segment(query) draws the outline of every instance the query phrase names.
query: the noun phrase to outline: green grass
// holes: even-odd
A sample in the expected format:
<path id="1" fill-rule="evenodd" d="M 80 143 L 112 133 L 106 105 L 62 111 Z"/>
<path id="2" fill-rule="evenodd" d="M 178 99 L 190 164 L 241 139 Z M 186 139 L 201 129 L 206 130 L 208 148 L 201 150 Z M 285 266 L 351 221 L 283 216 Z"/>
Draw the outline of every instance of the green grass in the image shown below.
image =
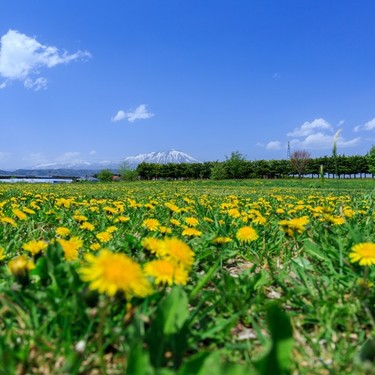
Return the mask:
<path id="1" fill-rule="evenodd" d="M 0 267 L 0 359 L 4 374 L 74 373 L 153 374 L 348 374 L 373 373 L 372 362 L 375 357 L 373 338 L 375 309 L 374 268 L 350 263 L 348 255 L 353 245 L 363 242 L 374 242 L 374 180 L 322 180 L 293 179 L 288 180 L 192 181 L 154 181 L 104 184 L 40 185 L 0 185 L 0 245 L 5 251 Z M 155 218 L 172 232 L 166 235 L 181 238 L 195 251 L 195 261 L 186 286 L 158 286 L 150 297 L 127 300 L 121 292 L 111 297 L 90 290 L 78 273 L 86 253 L 98 254 L 89 247 L 98 241 L 96 234 L 112 226 L 118 227 L 110 241 L 102 245 L 113 252 L 126 254 L 142 265 L 154 257 L 141 246 L 142 239 L 149 236 L 163 238 L 165 233 L 148 231 L 141 223 L 147 218 Z M 56 242 L 56 227 L 66 227 L 84 242 L 75 261 L 67 261 L 61 248 Z M 8 263 L 20 254 L 35 262 L 36 268 L 16 276 L 9 271 Z M 170 224 L 171 217 L 183 223 L 186 217 L 197 217 L 202 236 L 183 236 L 183 227 Z M 279 221 L 307 217 L 309 222 L 291 236 L 283 231 Z M 237 229 L 250 225 L 256 230 L 259 239 L 245 244 L 236 238 Z M 30 240 L 45 240 L 49 246 L 44 252 L 33 256 L 21 247 Z M 93 232 L 82 229 L 75 218 L 79 213 L 96 227 Z M 35 211 L 22 220 L 15 215 L 14 209 Z M 219 236 L 231 238 L 231 242 L 216 245 L 213 240 Z M 171 212 L 164 202 L 171 202 L 180 208 L 180 212 Z M 17 226 L 12 225 L 3 218 L 12 218 Z M 72 200 L 65 207 L 61 198 Z M 116 220 L 121 216 L 130 218 L 123 222 Z M 108 207 L 118 210 L 111 213 Z"/>

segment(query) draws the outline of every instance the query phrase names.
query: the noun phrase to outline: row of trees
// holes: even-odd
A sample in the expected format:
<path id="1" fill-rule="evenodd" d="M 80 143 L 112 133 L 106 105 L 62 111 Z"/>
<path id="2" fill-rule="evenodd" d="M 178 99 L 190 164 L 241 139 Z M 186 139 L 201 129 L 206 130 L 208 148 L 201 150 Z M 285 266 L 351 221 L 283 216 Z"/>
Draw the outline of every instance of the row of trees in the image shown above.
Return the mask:
<path id="1" fill-rule="evenodd" d="M 319 177 L 323 173 L 325 176 L 337 178 L 346 177 L 362 177 L 370 173 L 375 175 L 375 147 L 372 147 L 369 153 L 364 156 L 351 156 L 337 155 L 327 156 L 316 158 L 310 158 L 310 154 L 304 150 L 296 151 L 291 154 L 290 159 L 278 160 L 260 160 L 248 161 L 240 152 L 234 152 L 222 162 L 188 163 L 183 163 L 179 164 L 175 163 L 163 164 L 148 163 L 142 162 L 135 170 L 129 169 L 126 165 L 122 165 L 119 170 L 119 174 L 123 180 L 150 179 L 213 179 L 217 180 L 228 179 L 263 178 L 285 178 L 289 177 L 309 175 L 313 177 Z M 98 174 L 99 179 L 106 181 L 112 180 L 113 172 L 105 170 Z"/>
<path id="2" fill-rule="evenodd" d="M 278 160 L 258 160 L 252 161 L 246 160 L 244 156 L 238 152 L 235 152 L 223 162 L 211 162 L 190 164 L 186 163 L 180 164 L 161 164 L 143 163 L 139 164 L 136 170 L 141 179 L 171 178 L 172 179 L 184 178 L 195 179 L 232 179 L 255 178 L 284 178 L 292 176 L 297 176 L 310 175 L 313 177 L 319 177 L 322 165 L 324 173 L 330 177 L 353 177 L 357 176 L 362 177 L 366 174 L 371 173 L 375 173 L 375 151 L 374 149 L 373 164 L 368 156 L 328 156 L 316 158 L 310 158 L 308 153 L 301 152 L 296 152 L 292 154 L 290 159 Z"/>

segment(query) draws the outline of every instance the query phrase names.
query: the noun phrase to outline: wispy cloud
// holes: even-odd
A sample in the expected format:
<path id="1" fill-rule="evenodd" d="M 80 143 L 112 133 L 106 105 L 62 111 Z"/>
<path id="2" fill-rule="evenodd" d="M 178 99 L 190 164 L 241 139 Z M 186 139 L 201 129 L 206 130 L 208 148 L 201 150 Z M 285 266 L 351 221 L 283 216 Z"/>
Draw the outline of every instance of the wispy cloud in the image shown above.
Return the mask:
<path id="1" fill-rule="evenodd" d="M 318 118 L 310 122 L 307 121 L 286 134 L 291 147 L 295 149 L 324 150 L 331 150 L 334 140 L 335 135 L 334 132 L 337 128 L 332 126 L 329 122 L 322 118 Z M 336 141 L 337 147 L 346 148 L 357 146 L 360 142 L 362 138 L 358 137 L 347 140 L 341 135 L 341 128 L 338 132 L 336 131 L 337 138 Z M 279 140 L 272 140 L 265 145 L 266 150 L 275 151 L 283 149 L 286 147 L 287 141 L 283 142 Z M 340 121 L 339 125 L 343 125 L 343 121 Z M 375 118 L 374 120 L 374 129 L 375 127 Z"/>
<path id="2" fill-rule="evenodd" d="M 373 119 L 362 125 L 359 125 L 354 128 L 354 131 L 357 132 L 365 130 L 366 131 L 371 131 L 375 129 L 375 118 L 373 118 Z"/>
<path id="3" fill-rule="evenodd" d="M 154 116 L 154 114 L 148 111 L 147 106 L 146 104 L 141 104 L 134 110 L 130 110 L 126 112 L 123 110 L 119 110 L 116 115 L 111 118 L 112 123 L 113 122 L 117 122 L 123 120 L 127 120 L 127 121 L 132 123 L 137 120 L 146 119 L 148 119 Z"/>
<path id="4" fill-rule="evenodd" d="M 279 150 L 284 148 L 281 142 L 279 141 L 271 141 L 267 143 L 265 147 L 268 150 Z"/>
<path id="5" fill-rule="evenodd" d="M 47 79 L 39 75 L 42 68 L 51 68 L 60 64 L 66 64 L 74 60 L 85 59 L 91 57 L 90 53 L 86 51 L 78 51 L 72 54 L 66 51 L 62 51 L 55 47 L 43 45 L 34 38 L 21 33 L 15 30 L 10 30 L 1 37 L 0 56 L 0 76 L 4 79 L 0 84 L 0 88 L 5 88 L 10 81 L 17 80 L 23 82 L 24 86 L 29 89 L 39 90 L 47 87 Z"/>
<path id="6" fill-rule="evenodd" d="M 332 131 L 332 126 L 325 120 L 321 118 L 317 119 L 316 119 L 311 122 L 307 122 L 303 123 L 300 127 L 295 128 L 292 132 L 287 133 L 287 136 L 292 137 L 301 137 L 308 136 L 314 134 L 317 130 L 322 129 Z"/>

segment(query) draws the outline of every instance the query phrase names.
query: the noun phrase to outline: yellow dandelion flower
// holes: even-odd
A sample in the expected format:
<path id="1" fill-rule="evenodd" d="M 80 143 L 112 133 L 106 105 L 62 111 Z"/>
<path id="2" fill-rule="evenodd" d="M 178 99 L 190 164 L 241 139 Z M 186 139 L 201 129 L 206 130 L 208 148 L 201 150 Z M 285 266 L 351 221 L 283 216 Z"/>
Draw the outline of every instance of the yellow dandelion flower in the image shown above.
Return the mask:
<path id="1" fill-rule="evenodd" d="M 124 223 L 130 221 L 130 218 L 122 215 L 120 216 L 113 221 L 115 222 L 119 222 Z"/>
<path id="2" fill-rule="evenodd" d="M 119 229 L 115 226 L 112 226 L 108 227 L 105 231 L 108 233 L 112 233 L 118 230 Z"/>
<path id="3" fill-rule="evenodd" d="M 232 240 L 231 238 L 227 237 L 219 236 L 219 237 L 214 238 L 212 242 L 218 245 L 220 245 L 231 242 Z"/>
<path id="4" fill-rule="evenodd" d="M 90 249 L 94 251 L 98 251 L 101 247 L 102 246 L 98 243 L 92 243 L 94 244 L 90 245 Z"/>
<path id="5" fill-rule="evenodd" d="M 355 211 L 349 207 L 344 207 L 343 212 L 344 216 L 348 218 L 352 218 L 355 214 Z"/>
<path id="6" fill-rule="evenodd" d="M 22 248 L 27 251 L 28 251 L 33 255 L 35 255 L 43 251 L 48 247 L 48 243 L 44 241 L 40 240 L 31 240 L 23 245 Z"/>
<path id="7" fill-rule="evenodd" d="M 68 240 L 67 240 L 59 238 L 57 241 L 62 247 L 64 254 L 66 260 L 71 261 L 78 259 L 78 253 L 79 249 L 83 247 L 83 241 L 78 237 L 74 237 Z"/>
<path id="8" fill-rule="evenodd" d="M 82 229 L 90 231 L 93 231 L 95 228 L 95 226 L 87 221 L 86 221 L 82 223 L 79 228 Z"/>
<path id="9" fill-rule="evenodd" d="M 106 213 L 112 215 L 110 214 L 114 214 L 118 213 L 118 210 L 115 208 L 108 206 L 104 207 L 103 209 Z"/>
<path id="10" fill-rule="evenodd" d="M 66 237 L 69 236 L 70 232 L 70 229 L 65 227 L 59 227 L 57 228 L 56 229 L 56 234 L 62 237 Z"/>
<path id="11" fill-rule="evenodd" d="M 105 243 L 111 240 L 113 236 L 112 235 L 112 234 L 105 231 L 103 232 L 101 232 L 96 235 L 96 237 L 101 243 Z"/>
<path id="12" fill-rule="evenodd" d="M 186 219 L 185 217 L 185 222 L 190 226 L 194 227 L 198 225 L 199 224 L 199 220 L 193 217 L 187 217 Z"/>
<path id="13" fill-rule="evenodd" d="M 195 228 L 185 228 L 182 233 L 183 236 L 187 236 L 194 237 L 202 236 L 202 232 L 198 230 Z"/>
<path id="14" fill-rule="evenodd" d="M 349 254 L 349 256 L 351 263 L 359 262 L 359 265 L 364 266 L 374 265 L 375 263 L 375 243 L 360 243 L 353 246 L 352 250 Z"/>
<path id="15" fill-rule="evenodd" d="M 4 260 L 6 257 L 4 248 L 0 246 L 0 261 Z"/>
<path id="16" fill-rule="evenodd" d="M 162 240 L 157 238 L 151 237 L 146 237 L 142 239 L 141 244 L 145 249 L 156 255 L 161 257 L 165 255 L 165 249 L 163 245 L 162 247 L 163 242 Z"/>
<path id="17" fill-rule="evenodd" d="M 249 226 L 244 226 L 237 231 L 236 236 L 236 237 L 239 241 L 247 243 L 250 242 L 255 241 L 257 238 L 258 240 L 258 235 L 254 228 L 253 228 Z"/>
<path id="18" fill-rule="evenodd" d="M 35 264 L 31 261 L 24 255 L 22 255 L 16 257 L 9 261 L 8 266 L 9 269 L 11 273 L 15 276 L 23 277 L 27 275 L 28 271 L 29 271 L 35 268 Z"/>
<path id="19" fill-rule="evenodd" d="M 168 234 L 172 233 L 172 232 L 171 228 L 169 228 L 165 226 L 160 226 L 159 228 L 159 232 L 163 234 Z"/>
<path id="20" fill-rule="evenodd" d="M 367 289 L 371 289 L 374 285 L 374 283 L 362 278 L 360 278 L 357 280 L 357 284 L 360 288 Z"/>
<path id="21" fill-rule="evenodd" d="M 140 265 L 124 254 L 117 253 L 113 253 L 104 248 L 97 257 L 86 253 L 85 258 L 87 264 L 81 267 L 79 271 L 82 280 L 90 283 L 88 287 L 92 290 L 96 290 L 100 293 L 104 293 L 110 296 L 114 295 L 118 292 L 124 292 L 127 298 L 131 298 L 132 296 L 141 297 L 145 297 L 152 293 L 152 288 L 150 283 L 144 274 Z"/>
<path id="22" fill-rule="evenodd" d="M 323 220 L 329 223 L 336 225 L 343 225 L 345 223 L 345 219 L 344 218 L 340 216 L 336 216 L 328 214 L 326 214 L 323 216 Z"/>
<path id="23" fill-rule="evenodd" d="M 176 212 L 176 213 L 180 211 L 179 207 L 176 205 L 172 203 L 168 202 L 164 203 L 164 206 L 170 209 L 172 212 Z"/>
<path id="24" fill-rule="evenodd" d="M 237 218 L 241 216 L 241 214 L 239 210 L 235 208 L 232 208 L 227 211 L 228 215 L 234 218 Z"/>
<path id="25" fill-rule="evenodd" d="M 23 220 L 27 220 L 28 216 L 22 211 L 19 209 L 13 209 L 13 213 L 18 219 Z"/>
<path id="26" fill-rule="evenodd" d="M 77 214 L 73 216 L 74 220 L 80 223 L 83 222 L 87 221 L 89 219 L 85 216 L 80 214 Z"/>
<path id="27" fill-rule="evenodd" d="M 156 219 L 150 218 L 152 219 L 147 219 L 143 221 L 142 226 L 146 228 L 150 231 L 156 231 L 160 225 L 159 221 Z"/>
<path id="28" fill-rule="evenodd" d="M 214 220 L 208 217 L 204 217 L 203 219 L 205 222 L 212 223 L 214 222 Z"/>
<path id="29" fill-rule="evenodd" d="M 261 215 L 257 215 L 252 221 L 253 221 L 253 223 L 260 225 L 265 225 L 267 220 L 266 219 L 265 217 Z"/>
<path id="30" fill-rule="evenodd" d="M 175 226 L 180 226 L 181 224 L 182 223 L 178 220 L 173 218 L 171 220 L 170 218 L 170 223 Z"/>
<path id="31" fill-rule="evenodd" d="M 9 224 L 14 227 L 17 227 L 17 224 L 14 219 L 6 216 L 2 217 L 1 216 L 0 221 L 3 223 Z"/>
<path id="32" fill-rule="evenodd" d="M 194 253 L 190 247 L 180 239 L 172 237 L 173 238 L 166 238 L 163 242 L 163 250 L 165 253 L 165 258 L 177 264 L 179 264 L 186 268 L 191 267 L 194 261 Z"/>
<path id="33" fill-rule="evenodd" d="M 22 211 L 26 213 L 27 214 L 35 214 L 35 211 L 27 207 L 23 207 Z"/>
<path id="34" fill-rule="evenodd" d="M 179 266 L 172 262 L 164 259 L 160 259 L 149 262 L 145 264 L 144 269 L 146 275 L 155 278 L 155 283 L 159 285 L 170 285 L 168 286 L 177 285 L 186 285 L 188 278 L 188 271 L 181 266 Z"/>
<path id="35" fill-rule="evenodd" d="M 283 231 L 290 236 L 292 236 L 296 233 L 301 233 L 305 230 L 305 226 L 308 224 L 309 220 L 307 216 L 303 216 L 303 217 L 291 219 L 289 220 L 283 220 L 279 222 L 279 224 L 282 228 Z"/>

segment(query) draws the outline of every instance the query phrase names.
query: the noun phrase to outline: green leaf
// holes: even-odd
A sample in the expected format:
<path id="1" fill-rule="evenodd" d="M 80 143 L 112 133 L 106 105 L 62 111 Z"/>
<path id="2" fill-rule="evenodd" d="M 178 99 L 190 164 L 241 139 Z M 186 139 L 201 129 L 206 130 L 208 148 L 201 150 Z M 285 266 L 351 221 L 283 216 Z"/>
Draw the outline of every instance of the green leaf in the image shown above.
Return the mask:
<path id="1" fill-rule="evenodd" d="M 153 375 L 155 372 L 151 365 L 148 353 L 143 350 L 141 344 L 137 344 L 131 348 L 129 353 L 126 374 L 129 375 Z"/>
<path id="2" fill-rule="evenodd" d="M 270 348 L 255 364 L 260 374 L 265 375 L 271 374 L 276 375 L 289 374 L 292 363 L 291 354 L 293 345 L 292 330 L 291 324 L 289 319 L 285 312 L 284 313 L 277 304 L 273 303 L 268 305 L 267 312 L 267 320 L 271 335 L 272 341 Z"/>
<path id="3" fill-rule="evenodd" d="M 180 375 L 205 375 L 209 374 L 220 375 L 251 375 L 255 373 L 246 366 L 234 364 L 222 364 L 221 353 L 219 352 L 212 353 L 208 352 L 200 352 L 190 358 L 180 369 L 177 374 Z"/>
<path id="4" fill-rule="evenodd" d="M 188 306 L 188 299 L 186 294 L 181 287 L 174 287 L 167 297 L 162 303 L 160 307 L 160 311 L 162 319 L 163 333 L 167 335 L 174 334 L 178 332 L 183 326 L 189 315 Z"/>
<path id="5" fill-rule="evenodd" d="M 193 290 L 190 295 L 190 298 L 193 299 L 204 286 L 212 277 L 216 272 L 220 266 L 221 262 L 220 258 L 208 271 L 199 281 Z"/>
<path id="6" fill-rule="evenodd" d="M 187 341 L 187 320 L 189 316 L 188 305 L 188 298 L 182 287 L 174 287 L 171 291 L 160 304 L 150 328 L 147 335 L 147 341 L 150 347 L 150 355 L 152 364 L 156 367 L 160 367 L 165 361 L 164 355 L 167 350 L 172 351 L 175 365 L 179 364 L 186 349 Z"/>
<path id="7" fill-rule="evenodd" d="M 368 339 L 364 344 L 361 349 L 360 354 L 360 358 L 362 362 L 366 361 L 375 362 L 375 339 Z"/>

